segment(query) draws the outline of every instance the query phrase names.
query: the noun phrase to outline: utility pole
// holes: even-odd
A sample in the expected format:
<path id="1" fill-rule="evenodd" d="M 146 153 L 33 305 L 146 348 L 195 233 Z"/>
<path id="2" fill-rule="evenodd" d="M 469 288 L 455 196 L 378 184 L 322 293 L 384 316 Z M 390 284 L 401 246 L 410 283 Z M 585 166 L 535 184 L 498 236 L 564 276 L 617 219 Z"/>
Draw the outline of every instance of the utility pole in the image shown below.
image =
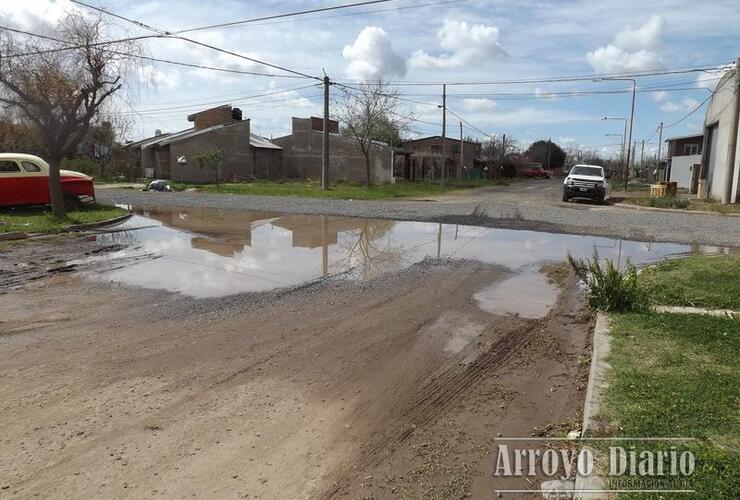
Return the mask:
<path id="1" fill-rule="evenodd" d="M 497 167 L 503 167 L 503 162 L 505 158 L 506 154 L 506 136 L 505 132 L 502 136 L 501 150 L 501 154 L 499 162 L 499 165 L 492 167 L 495 169 Z M 493 177 L 494 179 L 499 177 L 498 176 L 498 172 L 497 173 L 494 169 Z"/>
<path id="2" fill-rule="evenodd" d="M 641 146 L 641 152 L 640 169 L 642 169 L 644 164 L 644 151 L 645 141 L 643 138 Z"/>
<path id="3" fill-rule="evenodd" d="M 662 140 L 663 126 L 663 122 L 660 122 L 659 127 L 659 137 L 657 155 L 656 173 L 656 177 L 657 177 L 657 173 L 660 169 L 661 156 Z"/>
<path id="4" fill-rule="evenodd" d="M 459 122 L 460 128 L 460 156 L 457 168 L 457 174 L 456 176 L 459 180 L 462 176 L 464 165 L 464 150 L 463 129 L 463 125 L 462 121 Z"/>
<path id="5" fill-rule="evenodd" d="M 551 158 L 551 140 L 552 139 L 548 138 L 547 147 L 547 170 L 550 170 Z"/>
<path id="6" fill-rule="evenodd" d="M 324 103 L 323 132 L 322 155 L 322 163 L 321 178 L 322 190 L 329 190 L 329 170 L 330 166 L 329 159 L 329 116 L 330 80 L 328 76 L 325 76 L 323 80 L 324 88 Z"/>
<path id="7" fill-rule="evenodd" d="M 740 57 L 736 58 L 734 74 L 731 84 L 731 89 L 733 94 L 733 98 L 729 136 L 727 154 L 727 161 L 726 168 L 724 172 L 724 182 L 725 188 L 721 196 L 722 203 L 732 203 L 732 196 L 733 174 L 735 167 L 738 127 L 738 121 L 740 118 Z"/>
<path id="8" fill-rule="evenodd" d="M 440 180 L 441 180 L 441 185 L 444 186 L 446 182 L 446 84 L 443 84 L 442 107 L 443 114 L 442 119 L 442 164 Z"/>
<path id="9" fill-rule="evenodd" d="M 631 110 L 629 130 L 629 137 L 627 141 L 628 148 L 627 155 L 627 162 L 624 174 L 624 190 L 626 193 L 628 184 L 629 170 L 630 159 L 632 151 L 630 151 L 630 146 L 632 138 L 635 105 L 636 91 L 636 80 L 631 79 L 633 84 Z"/>

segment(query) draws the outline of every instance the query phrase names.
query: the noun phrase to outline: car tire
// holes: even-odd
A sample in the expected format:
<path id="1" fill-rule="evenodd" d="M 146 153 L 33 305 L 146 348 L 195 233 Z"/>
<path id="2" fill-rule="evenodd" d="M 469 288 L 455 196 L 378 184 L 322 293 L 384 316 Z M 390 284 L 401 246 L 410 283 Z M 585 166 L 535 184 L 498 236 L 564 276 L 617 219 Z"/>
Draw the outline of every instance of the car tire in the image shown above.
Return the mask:
<path id="1" fill-rule="evenodd" d="M 65 207 L 67 211 L 73 211 L 80 208 L 81 204 L 80 200 L 78 196 L 65 196 L 64 201 Z"/>
<path id="2" fill-rule="evenodd" d="M 564 191 L 563 194 L 562 199 L 564 202 L 568 202 L 570 201 L 570 197 L 568 196 L 567 192 Z"/>

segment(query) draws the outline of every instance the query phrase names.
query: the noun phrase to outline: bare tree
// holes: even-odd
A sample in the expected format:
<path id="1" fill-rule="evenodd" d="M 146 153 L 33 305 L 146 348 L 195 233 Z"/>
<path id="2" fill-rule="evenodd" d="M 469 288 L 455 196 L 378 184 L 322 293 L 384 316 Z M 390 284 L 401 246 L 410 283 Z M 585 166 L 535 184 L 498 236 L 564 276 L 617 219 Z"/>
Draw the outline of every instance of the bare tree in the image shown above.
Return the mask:
<path id="1" fill-rule="evenodd" d="M 379 142 L 385 143 L 400 136 L 402 131 L 406 130 L 411 119 L 411 115 L 400 108 L 398 98 L 400 93 L 384 81 L 379 79 L 374 81 L 361 84 L 357 89 L 345 90 L 345 96 L 337 105 L 337 116 L 343 125 L 342 133 L 354 139 L 362 153 L 365 160 L 366 174 L 366 184 L 369 188 L 372 184 L 372 176 L 370 158 L 373 149 L 379 147 Z"/>
<path id="2" fill-rule="evenodd" d="M 31 128 L 38 149 L 50 165 L 49 185 L 53 215 L 64 218 L 66 211 L 60 180 L 60 166 L 64 157 L 77 152 L 80 142 L 87 136 L 91 124 L 110 97 L 121 90 L 123 76 L 127 71 L 133 58 L 140 50 L 137 42 L 117 43 L 114 50 L 109 44 L 101 44 L 106 38 L 107 27 L 100 17 L 71 13 L 59 23 L 53 36 L 42 40 L 14 32 L 0 30 L 0 102 L 17 113 L 21 120 Z"/>
<path id="3" fill-rule="evenodd" d="M 501 167 L 505 156 L 514 152 L 516 143 L 513 138 L 504 136 L 498 137 L 495 136 L 483 141 L 481 147 L 481 156 L 488 169 L 488 177 L 492 179 L 496 179 L 501 172 Z"/>

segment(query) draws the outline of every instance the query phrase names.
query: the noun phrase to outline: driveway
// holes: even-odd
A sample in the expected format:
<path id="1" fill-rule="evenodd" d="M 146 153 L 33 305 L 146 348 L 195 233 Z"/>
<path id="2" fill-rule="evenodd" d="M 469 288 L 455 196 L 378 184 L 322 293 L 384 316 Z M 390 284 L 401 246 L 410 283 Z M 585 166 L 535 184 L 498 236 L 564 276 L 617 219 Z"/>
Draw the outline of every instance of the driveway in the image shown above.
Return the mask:
<path id="1" fill-rule="evenodd" d="M 708 214 L 641 211 L 607 205 L 599 205 L 587 202 L 562 202 L 560 198 L 560 179 L 520 181 L 510 185 L 467 190 L 426 200 L 390 200 L 370 201 L 218 194 L 190 192 L 166 193 L 113 189 L 98 190 L 98 199 L 103 202 L 140 207 L 211 208 L 270 212 L 344 216 L 447 223 L 601 236 L 653 242 L 669 242 L 740 247 L 740 218 Z"/>

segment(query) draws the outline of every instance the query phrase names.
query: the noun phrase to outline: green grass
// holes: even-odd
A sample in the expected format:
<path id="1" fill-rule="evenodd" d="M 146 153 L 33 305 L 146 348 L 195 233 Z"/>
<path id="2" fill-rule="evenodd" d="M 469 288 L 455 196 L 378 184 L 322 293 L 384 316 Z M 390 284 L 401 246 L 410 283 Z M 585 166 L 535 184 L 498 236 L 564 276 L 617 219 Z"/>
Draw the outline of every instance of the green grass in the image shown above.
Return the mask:
<path id="1" fill-rule="evenodd" d="M 702 199 L 704 200 L 673 197 L 626 196 L 617 200 L 622 203 L 647 207 L 684 209 L 690 211 L 703 211 L 716 212 L 722 214 L 740 214 L 740 205 L 736 204 L 723 204 L 711 199 Z"/>
<path id="2" fill-rule="evenodd" d="M 507 185 L 511 181 L 503 180 L 491 181 L 482 179 L 460 180 L 452 180 L 448 182 L 447 186 L 443 187 L 437 183 L 421 182 L 399 182 L 395 184 L 378 184 L 367 188 L 364 184 L 356 183 L 339 183 L 332 185 L 328 191 L 321 190 L 320 182 L 306 181 L 277 182 L 259 181 L 240 183 L 232 183 L 199 185 L 177 184 L 173 186 L 177 191 L 192 188 L 205 192 L 230 194 L 311 197 L 344 199 L 385 199 L 432 196 L 451 192 L 461 189 L 499 185 Z"/>
<path id="3" fill-rule="evenodd" d="M 653 267 L 644 269 L 639 278 L 654 303 L 664 305 L 690 306 L 740 310 L 740 255 L 731 255 L 691 257 L 665 261 Z"/>
<path id="4" fill-rule="evenodd" d="M 699 498 L 737 498 L 737 486 L 740 482 L 740 358 L 740 320 L 696 315 L 632 313 L 614 316 L 611 353 L 608 359 L 611 365 L 610 380 L 600 418 L 614 431 L 611 437 L 692 437 L 698 440 L 685 446 L 696 455 L 696 470 L 690 480 Z"/>
<path id="5" fill-rule="evenodd" d="M 12 209 L 6 208 L 0 209 L 0 233 L 19 231 L 29 233 L 49 233 L 60 232 L 70 225 L 97 222 L 119 216 L 124 215 L 126 211 L 118 207 L 102 205 L 83 206 L 76 210 L 68 212 L 66 218 L 60 219 L 52 215 L 48 207 L 24 207 Z"/>

